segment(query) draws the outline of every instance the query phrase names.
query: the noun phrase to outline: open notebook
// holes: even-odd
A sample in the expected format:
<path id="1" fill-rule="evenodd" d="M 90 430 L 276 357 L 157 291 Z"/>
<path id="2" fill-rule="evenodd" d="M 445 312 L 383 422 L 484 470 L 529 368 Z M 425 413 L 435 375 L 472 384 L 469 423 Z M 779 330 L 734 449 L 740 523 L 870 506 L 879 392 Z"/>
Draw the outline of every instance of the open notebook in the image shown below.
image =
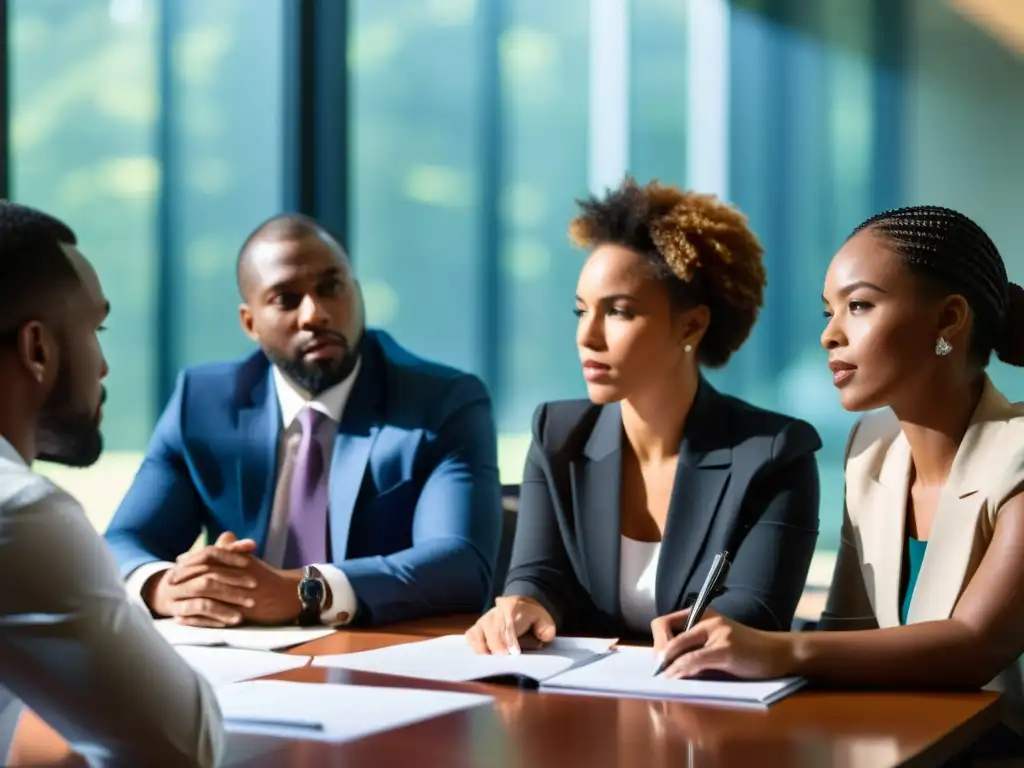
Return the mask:
<path id="1" fill-rule="evenodd" d="M 578 665 L 590 662 L 611 649 L 617 639 L 573 638 L 557 638 L 541 650 L 523 652 L 517 655 L 479 655 L 470 648 L 464 635 L 459 634 L 362 652 L 314 657 L 313 666 L 331 667 L 450 682 L 474 681 L 515 684 L 534 689 L 543 681 Z"/>
<path id="2" fill-rule="evenodd" d="M 450 635 L 429 640 L 356 653 L 314 657 L 312 666 L 333 667 L 440 681 L 504 683 L 554 692 L 641 698 L 673 699 L 755 707 L 766 707 L 800 688 L 806 682 L 801 678 L 761 681 L 675 680 L 652 676 L 655 661 L 652 649 L 628 647 L 613 649 L 615 639 L 577 638 L 558 638 L 541 650 L 524 652 L 518 655 L 479 655 L 473 652 L 463 635 Z"/>
<path id="3" fill-rule="evenodd" d="M 758 681 L 695 679 L 680 680 L 652 676 L 654 657 L 650 648 L 621 647 L 589 664 L 571 669 L 543 682 L 541 688 L 546 691 L 623 697 L 694 701 L 752 707 L 767 707 L 801 688 L 806 682 L 803 678 L 795 677 Z"/>

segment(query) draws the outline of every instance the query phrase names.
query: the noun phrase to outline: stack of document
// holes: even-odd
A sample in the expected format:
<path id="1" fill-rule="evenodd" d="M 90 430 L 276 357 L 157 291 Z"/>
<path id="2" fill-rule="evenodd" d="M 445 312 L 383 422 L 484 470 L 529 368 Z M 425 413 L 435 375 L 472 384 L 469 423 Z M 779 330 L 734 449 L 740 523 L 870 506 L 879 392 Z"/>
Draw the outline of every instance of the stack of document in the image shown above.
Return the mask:
<path id="1" fill-rule="evenodd" d="M 311 657 L 270 652 L 229 648 L 179 645 L 174 648 L 188 664 L 215 686 L 240 682 L 303 667 L 309 663 Z"/>
<path id="2" fill-rule="evenodd" d="M 539 651 L 526 651 L 517 655 L 478 655 L 470 648 L 464 635 L 448 635 L 429 640 L 388 647 L 370 651 L 314 657 L 313 666 L 331 667 L 450 682 L 487 681 L 515 682 L 526 687 L 536 687 L 543 681 L 581 664 L 589 663 L 610 650 L 617 639 L 571 638 L 557 638 Z"/>
<path id="3" fill-rule="evenodd" d="M 615 639 L 575 638 L 558 638 L 539 651 L 525 651 L 517 655 L 478 655 L 471 649 L 463 635 L 450 635 L 429 640 L 356 653 L 314 657 L 311 665 L 365 671 L 423 679 L 456 682 L 470 681 L 508 683 L 554 692 L 708 702 L 739 706 L 766 707 L 797 690 L 806 683 L 801 677 L 761 681 L 676 680 L 652 675 L 655 665 L 654 652 L 649 648 L 624 647 L 612 649 Z"/>
<path id="4" fill-rule="evenodd" d="M 353 740 L 454 712 L 490 704 L 494 697 L 475 694 L 333 684 L 312 684 L 281 681 L 251 681 L 221 687 L 216 692 L 227 732 L 268 735 L 281 737 L 341 742 Z"/>
<path id="5" fill-rule="evenodd" d="M 173 619 L 162 619 L 154 622 L 154 626 L 171 645 L 212 646 L 224 646 L 245 649 L 271 651 L 286 649 L 333 634 L 336 630 L 320 627 L 303 628 L 289 627 L 244 627 L 223 629 L 187 626 L 180 624 Z"/>

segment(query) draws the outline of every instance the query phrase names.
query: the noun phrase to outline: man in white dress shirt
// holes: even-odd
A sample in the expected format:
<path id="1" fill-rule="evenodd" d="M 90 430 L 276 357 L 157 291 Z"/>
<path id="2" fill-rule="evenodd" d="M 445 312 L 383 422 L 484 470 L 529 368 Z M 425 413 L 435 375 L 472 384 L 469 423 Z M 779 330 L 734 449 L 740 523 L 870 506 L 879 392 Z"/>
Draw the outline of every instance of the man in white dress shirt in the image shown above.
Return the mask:
<path id="1" fill-rule="evenodd" d="M 81 506 L 68 494 L 30 469 L 37 458 L 80 467 L 92 465 L 102 452 L 100 425 L 107 367 L 97 336 L 110 309 L 95 272 L 75 246 L 76 238 L 66 225 L 36 210 L 0 200 L 0 428 L 0 593 L 0 727 L 6 727 L 0 749 L 5 756 L 22 702 L 55 729 L 93 766 L 183 765 L 215 766 L 223 751 L 223 722 L 212 689 L 156 632 L 149 617 L 129 601 L 110 551 L 86 518 Z"/>

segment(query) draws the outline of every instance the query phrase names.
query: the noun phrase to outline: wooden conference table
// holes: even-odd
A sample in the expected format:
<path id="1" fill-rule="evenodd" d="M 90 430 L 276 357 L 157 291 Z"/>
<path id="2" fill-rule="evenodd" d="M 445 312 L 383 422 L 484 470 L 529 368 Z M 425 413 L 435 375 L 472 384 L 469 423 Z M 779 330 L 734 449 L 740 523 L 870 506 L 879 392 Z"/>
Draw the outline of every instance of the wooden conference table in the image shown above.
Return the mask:
<path id="1" fill-rule="evenodd" d="M 645 768 L 737 766 L 879 768 L 894 766 L 941 766 L 999 722 L 998 695 L 987 693 L 799 692 L 761 712 L 683 703 L 544 693 L 480 684 L 448 684 L 309 666 L 272 677 L 312 683 L 344 683 L 487 693 L 495 697 L 494 706 L 460 712 L 344 744 L 233 735 L 229 737 L 229 764 L 264 768 L 287 766 L 416 766 L 420 768 L 561 768 L 578 765 L 594 768 Z M 476 617 L 455 616 L 394 625 L 382 630 L 346 630 L 293 649 L 291 653 L 314 656 L 366 650 L 464 631 Z M 16 742 L 32 748 L 23 752 L 12 750 L 13 764 L 39 764 L 67 754 L 57 735 L 34 717 L 23 719 Z"/>

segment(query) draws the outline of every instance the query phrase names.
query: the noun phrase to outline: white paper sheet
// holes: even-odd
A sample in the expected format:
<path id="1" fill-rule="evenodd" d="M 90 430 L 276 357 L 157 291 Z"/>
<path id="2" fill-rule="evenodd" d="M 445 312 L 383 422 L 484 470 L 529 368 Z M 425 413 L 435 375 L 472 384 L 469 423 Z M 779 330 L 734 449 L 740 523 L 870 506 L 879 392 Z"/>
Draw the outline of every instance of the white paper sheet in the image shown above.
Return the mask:
<path id="1" fill-rule="evenodd" d="M 296 627 L 245 627 L 224 629 L 184 626 L 171 619 L 161 619 L 153 623 L 167 641 L 172 645 L 221 646 L 264 651 L 282 650 L 334 634 L 334 629 L 321 627 L 302 628 Z"/>
<path id="2" fill-rule="evenodd" d="M 591 661 L 609 650 L 617 639 L 575 638 L 557 638 L 540 651 L 525 651 L 518 655 L 482 655 L 474 652 L 463 635 L 448 635 L 429 640 L 398 645 L 370 651 L 314 657 L 313 666 L 334 667 L 441 681 L 458 682 L 476 680 L 501 675 L 520 675 L 539 682 L 568 669 L 574 665 Z"/>
<path id="3" fill-rule="evenodd" d="M 254 733 L 284 737 L 341 742 L 349 741 L 465 709 L 490 704 L 494 697 L 475 694 L 333 684 L 318 684 L 281 681 L 250 681 L 217 688 L 217 697 L 224 717 L 226 731 L 233 733 Z"/>
<path id="4" fill-rule="evenodd" d="M 270 652 L 220 647 L 188 646 L 176 646 L 176 650 L 190 666 L 201 674 L 215 686 L 240 682 L 305 666 L 311 657 Z"/>
<path id="5" fill-rule="evenodd" d="M 762 681 L 678 680 L 651 676 L 656 665 L 653 651 L 648 648 L 622 647 L 589 664 L 558 675 L 543 682 L 542 689 L 548 691 L 600 694 L 640 698 L 671 699 L 712 702 L 742 706 L 766 707 L 803 686 L 805 682 L 802 678 L 793 677 Z"/>

